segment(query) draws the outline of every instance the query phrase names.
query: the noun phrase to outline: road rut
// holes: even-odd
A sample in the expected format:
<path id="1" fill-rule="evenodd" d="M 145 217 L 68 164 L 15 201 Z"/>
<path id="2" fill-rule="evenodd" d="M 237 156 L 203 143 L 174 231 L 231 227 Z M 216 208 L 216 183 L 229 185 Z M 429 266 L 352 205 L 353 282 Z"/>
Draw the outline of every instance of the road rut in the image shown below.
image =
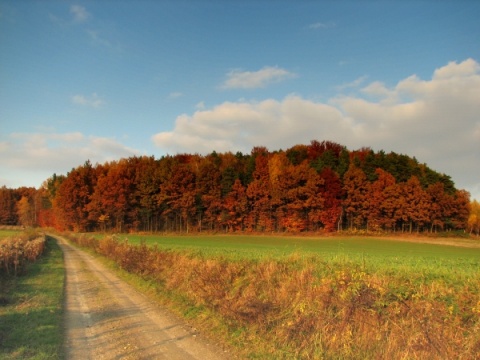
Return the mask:
<path id="1" fill-rule="evenodd" d="M 69 244 L 65 239 L 55 236 L 64 254 L 66 273 L 65 325 L 66 337 L 65 350 L 67 359 L 78 360 L 123 359 L 222 359 L 233 358 L 231 354 L 208 342 L 196 333 L 196 330 L 153 302 L 130 286 L 90 255 Z"/>

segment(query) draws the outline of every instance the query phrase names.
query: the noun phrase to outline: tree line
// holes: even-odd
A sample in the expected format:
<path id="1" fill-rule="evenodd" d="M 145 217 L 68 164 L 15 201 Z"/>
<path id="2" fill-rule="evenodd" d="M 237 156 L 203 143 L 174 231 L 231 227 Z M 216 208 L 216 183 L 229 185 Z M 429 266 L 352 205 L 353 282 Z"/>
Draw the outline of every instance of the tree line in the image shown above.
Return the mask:
<path id="1" fill-rule="evenodd" d="M 254 147 L 250 154 L 237 153 L 185 154 L 169 155 L 156 159 L 152 156 L 132 157 L 95 165 L 88 161 L 64 175 L 54 175 L 45 181 L 40 188 L 0 189 L 0 223 L 51 226 L 61 230 L 86 231 L 108 231 L 187 232 L 210 231 L 233 232 L 243 231 L 260 232 L 287 232 L 357 230 L 399 232 L 430 232 L 454 230 L 478 231 L 480 216 L 473 218 L 469 192 L 456 188 L 450 177 L 435 171 L 406 155 L 363 148 L 352 151 L 335 142 L 314 140 L 308 145 L 297 145 L 285 150 L 270 151 L 264 147 Z"/>

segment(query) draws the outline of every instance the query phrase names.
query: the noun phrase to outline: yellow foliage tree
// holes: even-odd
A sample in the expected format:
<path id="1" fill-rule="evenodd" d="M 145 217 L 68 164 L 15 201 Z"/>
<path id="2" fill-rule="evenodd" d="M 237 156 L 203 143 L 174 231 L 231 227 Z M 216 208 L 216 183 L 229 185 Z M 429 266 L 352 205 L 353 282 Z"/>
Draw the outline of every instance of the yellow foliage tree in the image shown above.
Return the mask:
<path id="1" fill-rule="evenodd" d="M 34 220 L 35 214 L 34 209 L 30 201 L 26 196 L 22 196 L 22 197 L 17 203 L 17 212 L 20 223 L 24 226 L 25 226 L 29 227 L 34 225 Z"/>
<path id="2" fill-rule="evenodd" d="M 475 233 L 478 237 L 480 233 L 480 204 L 477 200 L 473 200 L 470 205 L 470 214 L 468 220 L 468 225 L 470 232 L 470 234 Z"/>

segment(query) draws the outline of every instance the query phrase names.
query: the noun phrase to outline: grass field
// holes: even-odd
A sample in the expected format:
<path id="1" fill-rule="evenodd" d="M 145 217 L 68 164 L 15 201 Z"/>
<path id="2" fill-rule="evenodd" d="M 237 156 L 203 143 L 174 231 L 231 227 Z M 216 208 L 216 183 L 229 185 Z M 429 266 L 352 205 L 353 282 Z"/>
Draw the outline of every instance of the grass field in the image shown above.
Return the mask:
<path id="1" fill-rule="evenodd" d="M 205 235 L 191 236 L 129 235 L 118 235 L 118 239 L 128 239 L 129 243 L 136 244 L 144 242 L 149 246 L 156 246 L 161 249 L 167 249 L 183 251 L 192 251 L 205 257 L 214 258 L 219 256 L 231 261 L 249 259 L 276 259 L 283 258 L 296 254 L 302 256 L 316 256 L 328 262 L 341 263 L 355 263 L 371 271 L 378 272 L 404 271 L 408 273 L 420 271 L 426 276 L 431 277 L 436 275 L 459 280 L 457 276 L 478 276 L 480 269 L 480 241 L 467 239 L 429 239 L 402 237 L 383 238 L 354 236 L 312 237 L 237 235 Z"/>

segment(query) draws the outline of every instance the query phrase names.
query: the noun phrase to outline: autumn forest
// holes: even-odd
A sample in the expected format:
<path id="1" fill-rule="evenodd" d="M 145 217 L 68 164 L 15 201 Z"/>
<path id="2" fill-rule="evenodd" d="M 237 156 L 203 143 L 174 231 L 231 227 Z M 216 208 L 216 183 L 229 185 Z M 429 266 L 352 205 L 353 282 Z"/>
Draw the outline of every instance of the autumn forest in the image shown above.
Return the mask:
<path id="1" fill-rule="evenodd" d="M 53 175 L 38 189 L 24 187 L 16 189 L 0 188 L 0 224 L 51 227 L 61 230 L 87 231 L 200 232 L 327 232 L 349 230 L 396 232 L 431 232 L 461 230 L 478 233 L 480 216 L 477 202 L 471 203 L 468 192 L 457 188 L 449 176 L 435 171 L 410 156 L 395 153 L 375 152 L 368 147 L 353 151 L 337 143 L 313 140 L 309 145 L 297 145 L 286 150 L 270 151 L 263 147 L 254 147 L 250 154 L 237 153 L 183 154 L 160 157 L 135 157 L 94 165 L 89 160 L 64 175 Z"/>

